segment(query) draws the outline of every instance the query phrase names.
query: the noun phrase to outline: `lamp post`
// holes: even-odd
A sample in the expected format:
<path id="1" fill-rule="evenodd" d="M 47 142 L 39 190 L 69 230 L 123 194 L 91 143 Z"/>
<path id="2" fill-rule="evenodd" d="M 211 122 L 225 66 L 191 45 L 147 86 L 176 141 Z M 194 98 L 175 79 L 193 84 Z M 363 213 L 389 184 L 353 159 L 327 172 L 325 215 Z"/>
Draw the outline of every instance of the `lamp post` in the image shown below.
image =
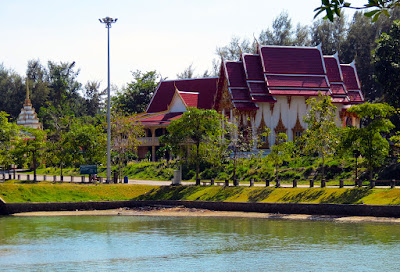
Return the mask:
<path id="1" fill-rule="evenodd" d="M 109 31 L 111 27 L 111 24 L 116 22 L 118 18 L 114 19 L 109 17 L 107 17 L 98 20 L 102 23 L 104 23 L 107 29 L 107 34 L 108 56 L 108 78 L 107 99 L 107 178 L 106 182 L 108 183 L 111 182 L 111 127 L 110 106 L 110 46 Z"/>

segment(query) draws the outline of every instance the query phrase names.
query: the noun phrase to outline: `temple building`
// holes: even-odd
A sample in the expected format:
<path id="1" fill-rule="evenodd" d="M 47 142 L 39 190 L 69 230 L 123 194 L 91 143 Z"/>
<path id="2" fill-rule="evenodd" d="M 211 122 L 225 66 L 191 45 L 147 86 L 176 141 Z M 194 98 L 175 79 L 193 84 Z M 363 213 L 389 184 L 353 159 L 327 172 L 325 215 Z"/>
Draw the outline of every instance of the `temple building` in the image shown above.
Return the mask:
<path id="1" fill-rule="evenodd" d="M 136 116 L 136 119 L 144 126 L 146 137 L 139 139 L 142 145 L 138 147 L 138 157 L 142 159 L 146 157 L 146 154 L 150 152 L 153 162 L 156 158 L 156 152 L 160 145 L 158 138 L 166 133 L 166 128 L 172 120 L 177 119 L 185 112 L 188 107 L 197 107 L 203 109 L 209 109 L 213 108 L 214 100 L 218 77 L 211 78 L 190 79 L 180 80 L 169 80 L 161 81 L 156 90 L 145 112 Z"/>
<path id="2" fill-rule="evenodd" d="M 341 64 L 337 55 L 329 56 L 324 56 L 320 46 L 314 47 L 280 46 L 258 46 L 257 54 L 242 54 L 239 61 L 222 60 L 218 78 L 210 78 L 162 81 L 155 92 L 145 113 L 141 114 L 137 117 L 146 130 L 147 137 L 142 139 L 142 145 L 139 149 L 139 158 L 143 158 L 143 154 L 150 151 L 154 161 L 156 150 L 159 146 L 158 137 L 165 133 L 165 129 L 171 121 L 180 117 L 187 108 L 194 106 L 207 109 L 214 109 L 226 116 L 230 122 L 234 123 L 239 130 L 246 129 L 250 130 L 253 137 L 257 140 L 257 134 L 265 128 L 270 128 L 271 132 L 257 148 L 267 149 L 275 143 L 276 136 L 280 133 L 286 133 L 290 141 L 296 140 L 307 127 L 303 120 L 309 109 L 306 100 L 311 97 L 330 96 L 333 104 L 337 107 L 337 126 L 359 126 L 359 120 L 355 115 L 345 111 L 352 105 L 365 102 L 354 62 L 349 64 Z"/>
<path id="3" fill-rule="evenodd" d="M 29 98 L 29 88 L 28 79 L 26 83 L 27 88 L 26 93 L 26 97 L 25 102 L 17 120 L 17 125 L 21 125 L 21 126 L 33 128 L 38 129 L 42 129 L 42 125 L 39 120 L 36 113 L 34 107 L 33 109 L 31 101 Z"/>

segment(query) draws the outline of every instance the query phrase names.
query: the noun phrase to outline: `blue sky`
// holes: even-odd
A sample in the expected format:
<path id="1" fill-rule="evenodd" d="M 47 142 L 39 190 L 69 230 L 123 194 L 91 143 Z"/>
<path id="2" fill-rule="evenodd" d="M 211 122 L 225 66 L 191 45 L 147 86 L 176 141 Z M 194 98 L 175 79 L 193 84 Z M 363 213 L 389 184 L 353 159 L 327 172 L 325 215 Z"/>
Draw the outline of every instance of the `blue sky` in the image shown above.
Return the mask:
<path id="1" fill-rule="evenodd" d="M 254 32 L 257 36 L 261 31 L 271 26 L 272 20 L 278 16 L 282 11 L 286 10 L 294 23 L 311 24 L 314 16 L 313 10 L 320 5 L 320 0 L 288 0 L 284 1 L 258 0 L 201 0 L 197 1 L 169 0 L 149 0 L 145 1 L 131 0 L 104 1 L 100 0 L 72 0 L 68 1 L 48 0 L 0 0 L 0 16 L 2 23 L 0 45 L 0 63 L 22 75 L 25 74 L 28 59 L 39 59 L 45 65 L 48 60 L 75 62 L 80 69 L 79 81 L 85 83 L 89 80 L 99 80 L 104 88 L 107 83 L 107 33 L 104 25 L 97 20 L 107 16 L 119 19 L 111 28 L 111 82 L 119 87 L 131 80 L 131 71 L 138 70 L 146 71 L 156 70 L 164 77 L 172 79 L 192 63 L 197 74 L 211 68 L 212 59 L 216 57 L 215 52 L 216 47 L 226 45 L 233 36 L 252 38 Z"/>

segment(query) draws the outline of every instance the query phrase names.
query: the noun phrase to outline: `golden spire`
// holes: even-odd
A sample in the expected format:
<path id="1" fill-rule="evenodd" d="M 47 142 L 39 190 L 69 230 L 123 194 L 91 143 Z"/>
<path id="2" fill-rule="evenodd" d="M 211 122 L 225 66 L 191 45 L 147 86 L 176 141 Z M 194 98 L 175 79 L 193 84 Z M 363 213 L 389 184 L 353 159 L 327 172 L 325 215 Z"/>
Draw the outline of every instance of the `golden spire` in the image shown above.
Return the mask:
<path id="1" fill-rule="evenodd" d="M 29 80 L 27 76 L 26 81 L 26 100 L 29 100 Z"/>

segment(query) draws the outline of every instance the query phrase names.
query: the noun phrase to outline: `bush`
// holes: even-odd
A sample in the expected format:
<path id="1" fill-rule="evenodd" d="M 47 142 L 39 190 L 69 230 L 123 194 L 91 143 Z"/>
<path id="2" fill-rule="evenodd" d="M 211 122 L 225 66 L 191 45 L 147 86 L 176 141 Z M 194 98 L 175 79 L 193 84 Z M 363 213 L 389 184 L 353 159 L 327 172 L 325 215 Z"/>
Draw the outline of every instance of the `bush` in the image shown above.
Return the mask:
<path id="1" fill-rule="evenodd" d="M 289 180 L 293 179 L 298 175 L 297 172 L 290 170 L 283 172 L 278 172 L 278 178 L 282 180 Z"/>
<path id="2" fill-rule="evenodd" d="M 207 168 L 209 169 L 205 169 L 203 172 L 202 171 L 200 175 L 201 179 L 209 179 L 217 177 L 218 173 L 216 169 L 214 168 Z"/>
<path id="3" fill-rule="evenodd" d="M 310 166 L 306 167 L 302 173 L 302 176 L 306 179 L 308 179 L 310 175 L 314 172 L 314 168 L 313 166 Z"/>

